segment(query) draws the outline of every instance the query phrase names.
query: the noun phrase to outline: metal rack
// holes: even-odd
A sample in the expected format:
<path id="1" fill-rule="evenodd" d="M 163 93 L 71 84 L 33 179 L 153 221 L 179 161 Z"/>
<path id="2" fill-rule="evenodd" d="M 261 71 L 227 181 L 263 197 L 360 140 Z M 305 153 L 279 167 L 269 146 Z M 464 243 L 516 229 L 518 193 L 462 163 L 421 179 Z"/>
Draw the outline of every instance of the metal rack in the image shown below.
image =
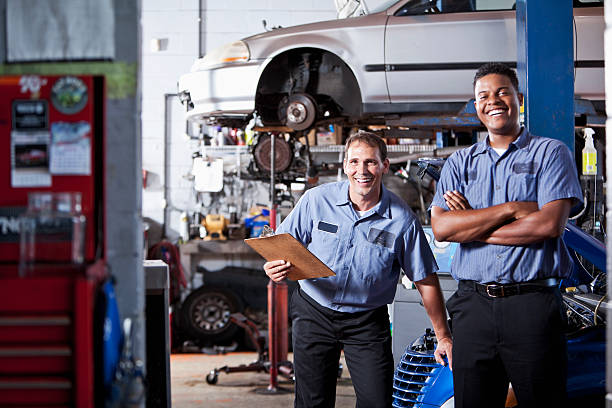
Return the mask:
<path id="1" fill-rule="evenodd" d="M 389 153 L 408 153 L 429 152 L 435 150 L 437 146 L 430 144 L 401 144 L 399 145 L 388 145 L 387 148 Z M 203 151 L 214 153 L 248 153 L 249 146 L 243 145 L 226 145 L 222 146 L 207 146 L 203 147 Z M 344 151 L 344 145 L 318 145 L 316 146 L 311 146 L 310 149 L 311 153 L 336 153 Z"/>

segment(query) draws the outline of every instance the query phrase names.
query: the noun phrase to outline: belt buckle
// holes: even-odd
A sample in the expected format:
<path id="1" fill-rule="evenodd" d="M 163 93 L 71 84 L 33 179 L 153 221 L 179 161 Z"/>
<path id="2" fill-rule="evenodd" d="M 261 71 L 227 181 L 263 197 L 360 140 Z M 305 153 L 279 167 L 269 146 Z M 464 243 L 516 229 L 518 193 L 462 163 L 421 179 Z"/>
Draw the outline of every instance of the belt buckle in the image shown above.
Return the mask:
<path id="1" fill-rule="evenodd" d="M 493 284 L 495 285 L 487 285 L 485 286 L 486 290 L 486 294 L 490 297 L 495 298 L 500 297 L 504 297 L 504 287 L 501 285 L 497 285 Z M 495 294 L 491 293 L 491 289 L 500 289 L 501 293 L 499 294 Z"/>

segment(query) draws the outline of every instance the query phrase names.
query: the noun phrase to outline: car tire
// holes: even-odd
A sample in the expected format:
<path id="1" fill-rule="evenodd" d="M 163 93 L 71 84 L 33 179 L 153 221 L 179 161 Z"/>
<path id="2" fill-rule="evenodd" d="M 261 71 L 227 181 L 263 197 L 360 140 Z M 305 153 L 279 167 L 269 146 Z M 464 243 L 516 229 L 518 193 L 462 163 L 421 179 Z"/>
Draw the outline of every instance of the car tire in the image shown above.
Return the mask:
<path id="1" fill-rule="evenodd" d="M 279 119 L 288 127 L 294 130 L 299 131 L 308 129 L 314 124 L 317 116 L 317 104 L 314 98 L 305 93 L 296 93 L 283 98 L 279 105 Z"/>
<path id="2" fill-rule="evenodd" d="M 206 342 L 222 343 L 231 340 L 240 328 L 230 321 L 230 314 L 242 311 L 243 305 L 239 298 L 230 290 L 221 288 L 201 287 L 189 295 L 181 307 L 182 322 L 184 322 L 186 331 L 196 339 Z"/>

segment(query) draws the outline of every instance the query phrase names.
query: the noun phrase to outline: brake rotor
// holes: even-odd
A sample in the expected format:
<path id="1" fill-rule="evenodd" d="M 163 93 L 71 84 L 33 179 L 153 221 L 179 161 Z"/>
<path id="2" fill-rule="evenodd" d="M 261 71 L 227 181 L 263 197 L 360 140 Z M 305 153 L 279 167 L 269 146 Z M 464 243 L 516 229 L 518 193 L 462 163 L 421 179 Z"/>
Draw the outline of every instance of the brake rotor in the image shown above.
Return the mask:
<path id="1" fill-rule="evenodd" d="M 277 136 L 275 139 L 275 158 L 274 169 L 277 174 L 285 171 L 290 167 L 292 160 L 292 147 L 285 139 Z M 269 172 L 271 169 L 271 138 L 269 135 L 265 135 L 259 139 L 254 149 L 254 157 L 257 167 L 262 171 Z"/>
<path id="2" fill-rule="evenodd" d="M 310 95 L 303 93 L 298 93 L 284 97 L 279 105 L 279 119 L 287 126 L 295 130 L 304 130 L 310 128 L 315 122 L 317 114 L 317 105 L 315 101 Z"/>

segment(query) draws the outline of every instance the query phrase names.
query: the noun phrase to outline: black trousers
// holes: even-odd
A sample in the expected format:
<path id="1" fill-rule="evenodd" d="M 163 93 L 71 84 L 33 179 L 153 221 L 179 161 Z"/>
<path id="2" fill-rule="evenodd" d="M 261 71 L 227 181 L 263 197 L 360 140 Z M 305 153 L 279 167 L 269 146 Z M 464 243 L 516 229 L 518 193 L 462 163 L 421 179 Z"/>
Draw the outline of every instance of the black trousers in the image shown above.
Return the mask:
<path id="1" fill-rule="evenodd" d="M 340 352 L 344 350 L 345 359 L 348 367 L 357 397 L 356 408 L 390 408 L 392 403 L 392 383 L 394 370 L 388 312 L 385 306 L 370 311 L 354 313 L 339 312 L 322 307 L 298 288 L 293 293 L 291 306 L 294 370 L 296 378 L 295 391 L 295 408 L 331 407 L 335 406 L 336 385 Z"/>
<path id="2" fill-rule="evenodd" d="M 520 407 L 561 407 L 565 405 L 566 389 L 566 371 L 567 361 L 565 332 L 566 320 L 561 296 L 558 288 L 548 288 L 542 292 L 521 294 L 502 298 L 489 298 L 460 283 L 457 292 L 448 300 L 447 305 L 452 324 L 453 344 L 453 368 L 455 408 L 487 408 L 504 407 L 510 381 L 511 382 Z"/>

